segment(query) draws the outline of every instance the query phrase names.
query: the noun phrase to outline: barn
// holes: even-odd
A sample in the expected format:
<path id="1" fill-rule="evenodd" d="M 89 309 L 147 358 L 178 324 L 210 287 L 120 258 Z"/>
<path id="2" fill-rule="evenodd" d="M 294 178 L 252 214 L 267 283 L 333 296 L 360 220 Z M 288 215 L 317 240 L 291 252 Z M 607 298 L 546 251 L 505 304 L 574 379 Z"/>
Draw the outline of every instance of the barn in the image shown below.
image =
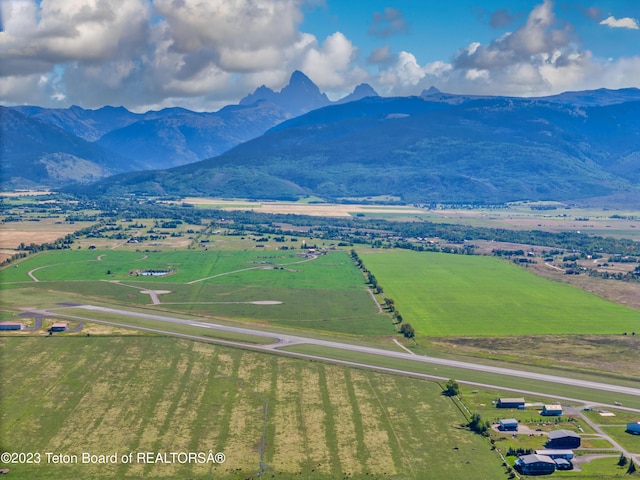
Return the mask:
<path id="1" fill-rule="evenodd" d="M 546 446 L 552 449 L 563 449 L 576 448 L 580 447 L 581 443 L 581 437 L 575 432 L 567 430 L 555 430 L 548 433 L 548 440 Z"/>
<path id="2" fill-rule="evenodd" d="M 534 454 L 521 456 L 514 464 L 515 468 L 525 475 L 533 475 L 550 474 L 556 471 L 556 463 L 550 457 Z"/>
<path id="3" fill-rule="evenodd" d="M 510 418 L 512 419 L 504 419 L 499 421 L 499 425 L 498 429 L 501 431 L 517 431 L 518 429 L 518 421 L 515 419 Z"/>
<path id="4" fill-rule="evenodd" d="M 499 398 L 497 404 L 497 408 L 513 408 L 524 409 L 525 405 L 525 398 Z"/>
<path id="5" fill-rule="evenodd" d="M 627 432 L 636 435 L 640 435 L 640 421 L 636 422 L 632 422 L 627 424 L 626 429 Z"/>

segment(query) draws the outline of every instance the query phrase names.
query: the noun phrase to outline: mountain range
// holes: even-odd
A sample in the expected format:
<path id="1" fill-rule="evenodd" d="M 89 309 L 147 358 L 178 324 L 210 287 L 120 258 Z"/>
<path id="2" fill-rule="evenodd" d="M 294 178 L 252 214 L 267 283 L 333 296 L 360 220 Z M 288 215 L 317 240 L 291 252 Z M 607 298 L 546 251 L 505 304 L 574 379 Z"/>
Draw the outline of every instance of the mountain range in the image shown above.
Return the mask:
<path id="1" fill-rule="evenodd" d="M 411 203 L 446 202 L 503 202 L 519 200 L 568 200 L 639 191 L 640 176 L 640 89 L 623 91 L 600 91 L 568 94 L 549 99 L 497 97 L 464 97 L 432 91 L 425 96 L 393 98 L 371 97 L 343 104 L 324 107 L 278 124 L 264 135 L 239 145 L 217 157 L 169 170 L 126 174 L 110 178 L 93 186 L 94 191 L 115 194 L 119 193 L 221 196 L 260 199 L 295 199 L 309 194 L 333 201 L 344 201 L 386 195 Z M 585 100 L 574 103 L 576 96 Z"/>
<path id="2" fill-rule="evenodd" d="M 489 97 L 444 93 L 433 87 L 414 97 L 382 98 L 366 83 L 340 101 L 332 102 L 303 73 L 294 71 L 289 84 L 278 93 L 262 85 L 238 104 L 213 113 L 198 113 L 176 108 L 138 114 L 111 107 L 94 111 L 84 123 L 78 106 L 61 112 L 25 106 L 1 111 L 12 111 L 11 122 L 21 126 L 12 129 L 16 138 L 29 139 L 19 132 L 27 120 L 42 123 L 49 117 L 49 129 L 81 131 L 94 140 L 84 156 L 93 155 L 101 170 L 83 181 L 118 171 L 133 170 L 110 177 L 84 188 L 80 184 L 69 189 L 76 192 L 113 194 L 196 195 L 260 199 L 291 199 L 313 195 L 332 201 L 347 201 L 384 196 L 410 203 L 451 202 L 475 202 L 496 203 L 519 200 L 571 200 L 640 191 L 640 89 L 577 91 L 541 98 Z M 55 165 L 49 152 L 39 158 L 49 161 L 49 173 Z M 16 145 L 2 155 L 14 155 L 21 149 Z M 105 152 L 115 152 L 111 161 L 105 161 Z"/>
<path id="3" fill-rule="evenodd" d="M 0 110 L 0 124 L 2 136 L 11 140 L 0 145 L 2 160 L 2 181 L 5 188 L 43 187 L 58 188 L 67 184 L 86 183 L 117 173 L 135 170 L 160 169 L 187 164 L 221 154 L 234 146 L 261 135 L 270 128 L 285 120 L 317 108 L 339 102 L 356 100 L 366 95 L 378 95 L 369 85 L 360 85 L 352 94 L 337 102 L 331 102 L 307 76 L 297 71 L 292 74 L 288 85 L 278 93 L 263 86 L 240 101 L 240 105 L 229 105 L 216 112 L 196 112 L 181 108 L 170 108 L 138 114 L 121 107 L 108 106 L 95 110 L 88 110 L 75 106 L 65 109 L 50 109 L 34 106 L 17 106 Z"/>

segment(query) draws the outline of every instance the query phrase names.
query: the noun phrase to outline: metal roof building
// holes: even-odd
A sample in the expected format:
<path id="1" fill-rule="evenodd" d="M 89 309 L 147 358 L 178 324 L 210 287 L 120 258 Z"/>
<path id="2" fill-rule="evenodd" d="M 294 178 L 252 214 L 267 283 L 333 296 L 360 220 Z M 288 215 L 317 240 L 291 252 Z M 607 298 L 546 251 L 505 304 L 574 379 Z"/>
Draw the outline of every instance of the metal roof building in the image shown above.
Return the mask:
<path id="1" fill-rule="evenodd" d="M 553 459 L 563 458 L 564 459 L 569 460 L 573 459 L 575 455 L 573 450 L 567 449 L 545 449 L 543 450 L 535 450 L 535 455 L 542 455 L 547 456 Z"/>
<path id="2" fill-rule="evenodd" d="M 516 460 L 514 466 L 525 475 L 535 474 L 548 474 L 553 473 L 556 469 L 556 463 L 550 457 L 534 454 L 525 455 Z"/>
<path id="3" fill-rule="evenodd" d="M 499 398 L 496 406 L 499 408 L 524 408 L 525 404 L 525 398 Z"/>
<path id="4" fill-rule="evenodd" d="M 0 322 L 0 330 L 2 331 L 17 330 L 21 330 L 24 326 L 22 323 L 18 322 L 4 321 L 6 322 Z"/>
<path id="5" fill-rule="evenodd" d="M 512 419 L 504 419 L 499 421 L 499 425 L 498 429 L 502 431 L 517 431 L 518 429 L 518 422 L 516 419 L 510 418 Z"/>
<path id="6" fill-rule="evenodd" d="M 553 449 L 572 448 L 576 448 L 580 447 L 581 441 L 580 435 L 575 432 L 567 430 L 554 430 L 548 433 L 548 439 L 547 446 Z"/>
<path id="7" fill-rule="evenodd" d="M 543 416 L 561 416 L 563 412 L 562 406 L 560 405 L 544 405 L 542 410 L 540 414 Z"/>

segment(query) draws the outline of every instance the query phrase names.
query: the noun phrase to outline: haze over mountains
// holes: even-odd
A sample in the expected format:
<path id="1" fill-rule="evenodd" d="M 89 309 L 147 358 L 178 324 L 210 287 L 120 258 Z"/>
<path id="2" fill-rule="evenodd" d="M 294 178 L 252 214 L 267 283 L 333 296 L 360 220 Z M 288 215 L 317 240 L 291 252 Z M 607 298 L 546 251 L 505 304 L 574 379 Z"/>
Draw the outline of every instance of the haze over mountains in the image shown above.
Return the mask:
<path id="1" fill-rule="evenodd" d="M 71 180 L 79 184 L 108 173 L 182 165 L 168 170 L 123 173 L 91 185 L 85 192 L 218 196 L 263 199 L 294 199 L 311 194 L 334 202 L 386 195 L 411 203 L 442 202 L 501 202 L 517 200 L 566 200 L 640 191 L 640 89 L 569 92 L 545 98 L 488 97 L 447 94 L 431 88 L 418 97 L 381 98 L 367 85 L 358 86 L 352 95 L 333 103 L 304 74 L 295 71 L 288 86 L 277 92 L 263 86 L 237 104 L 213 113 L 199 113 L 175 108 L 141 115 L 109 107 L 82 115 L 82 109 L 50 110 L 30 106 L 3 110 L 3 130 L 8 117 L 11 134 L 26 141 L 46 126 L 49 140 L 56 128 L 67 151 L 70 133 L 84 136 L 96 150 L 87 151 L 102 170 Z M 41 141 L 39 149 L 31 149 L 35 164 L 55 165 L 54 151 Z M 58 188 L 65 181 L 35 173 L 26 180 Z M 15 140 L 2 158 L 21 159 L 20 140 Z M 111 162 L 102 160 L 106 151 L 115 152 Z M 74 152 L 65 153 L 89 161 Z"/>

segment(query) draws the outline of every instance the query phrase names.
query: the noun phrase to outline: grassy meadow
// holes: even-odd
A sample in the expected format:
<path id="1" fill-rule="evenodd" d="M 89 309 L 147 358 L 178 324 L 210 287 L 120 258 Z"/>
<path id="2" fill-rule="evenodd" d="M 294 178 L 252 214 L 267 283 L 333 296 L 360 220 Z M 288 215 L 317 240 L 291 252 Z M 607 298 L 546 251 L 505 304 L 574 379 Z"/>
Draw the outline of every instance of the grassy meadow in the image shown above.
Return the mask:
<path id="1" fill-rule="evenodd" d="M 405 321 L 411 323 L 418 334 L 430 336 L 485 336 L 551 334 L 621 334 L 625 332 L 640 332 L 640 312 L 605 300 L 569 285 L 540 278 L 519 267 L 493 257 L 455 255 L 426 252 L 386 251 L 382 253 L 361 253 L 361 259 L 383 287 L 385 296 L 393 298 Z"/>
<path id="2" fill-rule="evenodd" d="M 0 400 L 0 449 L 11 451 L 107 454 L 137 452 L 223 451 L 227 457 L 223 464 L 77 464 L 1 465 L 11 469 L 11 479 L 201 478 L 242 479 L 256 476 L 260 466 L 263 431 L 265 435 L 263 463 L 265 478 L 352 479 L 376 478 L 421 479 L 464 478 L 495 480 L 507 476 L 487 440 L 460 427 L 465 419 L 436 383 L 325 364 L 290 359 L 169 338 L 151 337 L 57 337 L 49 338 L 0 338 L 3 394 Z"/>
<path id="3" fill-rule="evenodd" d="M 226 319 L 267 322 L 277 325 L 360 335 L 389 335 L 395 332 L 388 316 L 380 315 L 366 288 L 363 277 L 345 252 L 337 251 L 311 259 L 303 258 L 290 251 L 162 251 L 145 253 L 123 250 L 68 250 L 42 253 L 28 258 L 18 264 L 18 268 L 7 268 L 2 271 L 3 288 L 9 287 L 60 293 L 58 301 L 110 302 L 140 306 L 152 304 L 152 298 L 143 291 L 154 290 L 164 291 L 155 307 L 160 309 Z M 162 277 L 139 276 L 144 270 L 170 270 L 172 274 Z M 281 303 L 270 305 L 252 304 L 256 301 L 272 301 Z M 28 271 L 40 281 L 34 282 Z"/>

